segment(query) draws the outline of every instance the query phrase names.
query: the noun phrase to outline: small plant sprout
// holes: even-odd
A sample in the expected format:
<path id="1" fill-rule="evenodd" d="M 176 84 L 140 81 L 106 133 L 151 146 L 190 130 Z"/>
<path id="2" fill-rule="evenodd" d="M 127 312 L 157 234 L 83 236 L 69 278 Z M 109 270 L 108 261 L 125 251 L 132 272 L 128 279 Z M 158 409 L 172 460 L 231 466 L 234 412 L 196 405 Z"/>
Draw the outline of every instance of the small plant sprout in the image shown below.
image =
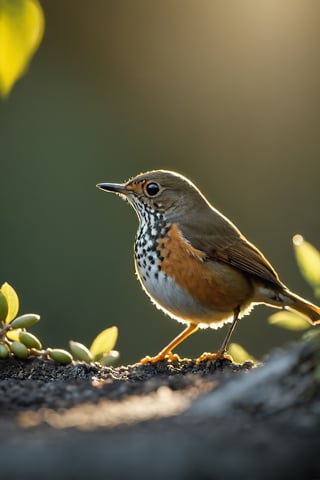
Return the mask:
<path id="1" fill-rule="evenodd" d="M 32 355 L 38 356 L 47 354 L 42 349 L 41 341 L 35 336 L 25 330 L 40 321 L 40 316 L 36 314 L 25 314 L 17 317 L 19 309 L 19 301 L 18 296 L 14 289 L 8 283 L 4 283 L 0 289 L 0 358 L 6 358 L 11 354 L 21 359 L 25 359 Z"/>
<path id="2" fill-rule="evenodd" d="M 320 252 L 311 244 L 304 240 L 302 236 L 298 234 L 293 237 L 293 245 L 297 263 L 302 276 L 312 288 L 316 298 L 320 298 Z M 316 328 L 310 328 L 310 324 L 302 314 L 285 310 L 281 310 L 269 316 L 268 322 L 273 325 L 286 329 L 294 331 L 306 331 L 303 336 L 304 340 L 309 338 L 316 342 L 320 337 L 320 331 Z M 250 360 L 257 364 L 257 360 L 251 355 L 239 344 L 233 343 L 229 347 L 228 351 L 237 363 L 242 363 L 247 360 Z M 320 365 L 319 370 L 320 373 Z"/>
<path id="3" fill-rule="evenodd" d="M 93 362 L 98 362 L 105 366 L 113 363 L 119 356 L 119 351 L 113 350 L 117 340 L 118 336 L 118 331 L 117 327 L 113 326 L 106 329 L 99 333 L 92 343 L 89 350 L 85 345 L 78 342 L 70 341 L 70 349 L 74 357 L 79 360 L 84 361 L 88 363 Z"/>
<path id="4" fill-rule="evenodd" d="M 49 358 L 64 365 L 71 363 L 74 358 L 89 363 L 98 361 L 104 365 L 108 365 L 114 362 L 119 356 L 119 352 L 112 350 L 117 340 L 118 332 L 117 327 L 111 327 L 106 329 L 97 336 L 89 349 L 80 343 L 71 341 L 70 344 L 71 353 L 66 350 L 55 348 L 48 348 L 44 349 L 40 340 L 34 335 L 26 330 L 40 321 L 40 316 L 34 313 L 17 316 L 19 309 L 19 298 L 13 287 L 5 282 L 0 289 L 0 359 L 7 359 L 10 355 L 23 360 L 33 357 Z"/>
<path id="5" fill-rule="evenodd" d="M 247 361 L 250 361 L 256 365 L 260 362 L 256 359 L 246 350 L 239 344 L 235 343 L 231 343 L 228 348 L 228 353 L 231 355 L 235 362 L 241 364 Z"/>
<path id="6" fill-rule="evenodd" d="M 87 363 L 90 363 L 94 361 L 93 355 L 92 354 L 88 348 L 84 345 L 78 342 L 74 341 L 71 340 L 69 343 L 70 349 L 74 357 L 78 360 L 83 361 Z"/>
<path id="7" fill-rule="evenodd" d="M 315 298 L 320 298 L 320 253 L 313 245 L 306 241 L 304 239 L 300 234 L 296 234 L 292 240 L 297 264 L 301 274 L 307 282 L 312 287 Z M 269 323 L 289 330 L 297 331 L 310 330 L 310 323 L 306 320 L 304 316 L 297 314 L 299 313 L 283 310 L 273 314 L 269 318 Z M 315 329 L 316 333 L 319 330 Z"/>
<path id="8" fill-rule="evenodd" d="M 298 234 L 293 237 L 294 250 L 298 266 L 302 275 L 312 288 L 316 298 L 320 298 L 320 252 L 313 245 L 303 239 L 305 238 Z"/>

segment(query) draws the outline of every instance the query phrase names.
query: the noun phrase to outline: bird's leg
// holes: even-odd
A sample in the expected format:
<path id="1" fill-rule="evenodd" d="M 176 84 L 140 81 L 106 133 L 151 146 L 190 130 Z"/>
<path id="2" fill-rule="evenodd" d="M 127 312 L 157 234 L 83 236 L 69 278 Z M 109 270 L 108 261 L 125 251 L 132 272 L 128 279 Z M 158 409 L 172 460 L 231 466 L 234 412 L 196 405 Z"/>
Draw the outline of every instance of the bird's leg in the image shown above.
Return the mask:
<path id="1" fill-rule="evenodd" d="M 203 361 L 210 361 L 214 362 L 220 359 L 225 359 L 229 360 L 233 362 L 231 355 L 226 354 L 227 347 L 233 332 L 234 332 L 238 319 L 239 319 L 240 307 L 238 306 L 234 311 L 233 320 L 228 330 L 224 340 L 221 346 L 217 352 L 212 354 L 208 353 L 204 353 L 197 359 L 196 363 L 198 364 Z"/>
<path id="2" fill-rule="evenodd" d="M 237 307 L 234 311 L 234 317 L 226 336 L 220 348 L 217 353 L 218 356 L 219 354 L 222 358 L 223 357 L 226 351 L 231 337 L 235 329 L 238 319 L 239 319 L 240 307 Z"/>
<path id="3" fill-rule="evenodd" d="M 168 361 L 180 360 L 178 355 L 172 353 L 173 350 L 188 337 L 198 329 L 198 325 L 194 324 L 191 324 L 176 337 L 163 349 L 154 357 L 147 356 L 141 359 L 139 363 L 143 364 L 152 363 L 156 363 L 162 360 L 170 360 Z"/>

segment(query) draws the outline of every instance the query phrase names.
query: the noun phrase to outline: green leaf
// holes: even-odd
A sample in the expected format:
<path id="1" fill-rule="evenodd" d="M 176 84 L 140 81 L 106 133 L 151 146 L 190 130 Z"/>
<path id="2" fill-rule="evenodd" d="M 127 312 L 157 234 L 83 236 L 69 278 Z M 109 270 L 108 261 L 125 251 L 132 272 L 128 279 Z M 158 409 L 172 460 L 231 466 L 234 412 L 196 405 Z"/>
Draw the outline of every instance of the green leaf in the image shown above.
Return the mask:
<path id="1" fill-rule="evenodd" d="M 259 363 L 251 354 L 240 345 L 236 343 L 231 343 L 228 348 L 227 354 L 228 352 L 233 358 L 236 363 L 240 363 L 241 364 L 249 360 L 256 364 Z"/>
<path id="2" fill-rule="evenodd" d="M 299 331 L 304 330 L 310 328 L 310 323 L 306 320 L 304 316 L 300 315 L 297 313 L 290 312 L 285 310 L 282 310 L 270 316 L 268 320 L 269 323 L 289 330 Z"/>
<path id="3" fill-rule="evenodd" d="M 8 357 L 9 355 L 9 349 L 7 345 L 0 343 L 0 359 L 4 359 Z"/>
<path id="4" fill-rule="evenodd" d="M 19 336 L 19 341 L 24 344 L 27 348 L 32 348 L 40 350 L 42 347 L 42 345 L 39 339 L 34 335 L 28 332 L 20 331 Z"/>
<path id="5" fill-rule="evenodd" d="M 71 352 L 74 357 L 79 360 L 84 362 L 89 363 L 93 362 L 93 358 L 92 354 L 86 346 L 78 342 L 72 341 L 72 339 L 69 343 Z"/>
<path id="6" fill-rule="evenodd" d="M 72 363 L 73 359 L 72 355 L 67 351 L 63 349 L 47 349 L 48 355 L 50 358 L 64 365 Z"/>
<path id="7" fill-rule="evenodd" d="M 10 323 L 16 316 L 19 310 L 19 299 L 17 294 L 11 285 L 9 285 L 6 281 L 1 287 L 1 289 L 0 289 L 2 293 L 5 297 L 7 301 L 8 305 L 8 312 L 5 321 L 6 323 Z"/>
<path id="8" fill-rule="evenodd" d="M 294 250 L 298 266 L 303 276 L 307 282 L 311 285 L 315 292 L 318 296 L 320 292 L 320 253 L 313 245 L 306 241 L 304 239 L 301 235 L 294 235 L 293 240 Z"/>
<path id="9" fill-rule="evenodd" d="M 27 348 L 23 343 L 19 342 L 14 342 L 10 345 L 10 349 L 12 353 L 14 353 L 15 356 L 21 359 L 25 359 L 28 357 L 29 353 L 28 349 Z"/>
<path id="10" fill-rule="evenodd" d="M 16 80 L 23 74 L 42 39 L 44 28 L 44 17 L 43 12 L 38 0 L 0 0 L 0 97 L 4 98 L 8 96 Z"/>
<path id="11" fill-rule="evenodd" d="M 18 317 L 13 320 L 10 324 L 12 328 L 26 328 L 32 326 L 37 323 L 40 319 L 40 316 L 36 314 L 25 314 L 23 315 Z"/>
<path id="12" fill-rule="evenodd" d="M 99 361 L 99 363 L 105 366 L 109 366 L 113 364 L 118 359 L 120 355 L 118 351 L 114 350 L 112 350 L 106 355 L 102 356 L 102 357 Z"/>
<path id="13" fill-rule="evenodd" d="M 91 354 L 93 355 L 94 361 L 98 361 L 105 355 L 111 351 L 114 347 L 116 343 L 118 335 L 118 331 L 117 327 L 113 326 L 104 330 L 100 333 L 97 336 L 93 341 L 91 345 L 90 350 Z"/>

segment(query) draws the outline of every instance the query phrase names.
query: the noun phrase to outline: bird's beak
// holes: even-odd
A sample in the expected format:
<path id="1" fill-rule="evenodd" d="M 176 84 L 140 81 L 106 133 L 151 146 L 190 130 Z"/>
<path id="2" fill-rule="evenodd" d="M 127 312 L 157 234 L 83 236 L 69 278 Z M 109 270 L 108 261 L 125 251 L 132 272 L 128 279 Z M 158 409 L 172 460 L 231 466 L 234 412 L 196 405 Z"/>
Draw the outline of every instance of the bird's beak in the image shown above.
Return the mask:
<path id="1" fill-rule="evenodd" d="M 104 183 L 103 183 L 100 183 L 96 185 L 96 187 L 102 190 L 103 190 L 116 193 L 123 194 L 125 195 L 129 193 L 129 191 L 126 186 L 125 184 Z"/>

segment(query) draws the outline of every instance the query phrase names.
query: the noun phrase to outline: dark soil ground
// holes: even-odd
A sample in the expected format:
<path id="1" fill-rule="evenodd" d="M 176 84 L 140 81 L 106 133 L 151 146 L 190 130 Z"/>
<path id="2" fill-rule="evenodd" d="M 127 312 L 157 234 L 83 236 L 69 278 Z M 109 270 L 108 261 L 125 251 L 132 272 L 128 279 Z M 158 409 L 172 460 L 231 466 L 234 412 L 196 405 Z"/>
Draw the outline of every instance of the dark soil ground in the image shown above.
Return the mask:
<path id="1" fill-rule="evenodd" d="M 197 365 L 191 360 L 172 363 L 162 362 L 156 365 L 136 365 L 113 368 L 79 363 L 63 366 L 51 361 L 35 359 L 24 361 L 12 359 L 0 361 L 0 429 L 2 436 L 0 447 L 0 478 L 49 478 L 76 479 L 89 477 L 141 479 L 210 479 L 320 479 L 320 358 L 318 341 L 311 341 L 274 354 L 261 366 L 253 368 L 251 363 L 236 365 L 226 360 L 211 365 L 203 364 Z"/>

